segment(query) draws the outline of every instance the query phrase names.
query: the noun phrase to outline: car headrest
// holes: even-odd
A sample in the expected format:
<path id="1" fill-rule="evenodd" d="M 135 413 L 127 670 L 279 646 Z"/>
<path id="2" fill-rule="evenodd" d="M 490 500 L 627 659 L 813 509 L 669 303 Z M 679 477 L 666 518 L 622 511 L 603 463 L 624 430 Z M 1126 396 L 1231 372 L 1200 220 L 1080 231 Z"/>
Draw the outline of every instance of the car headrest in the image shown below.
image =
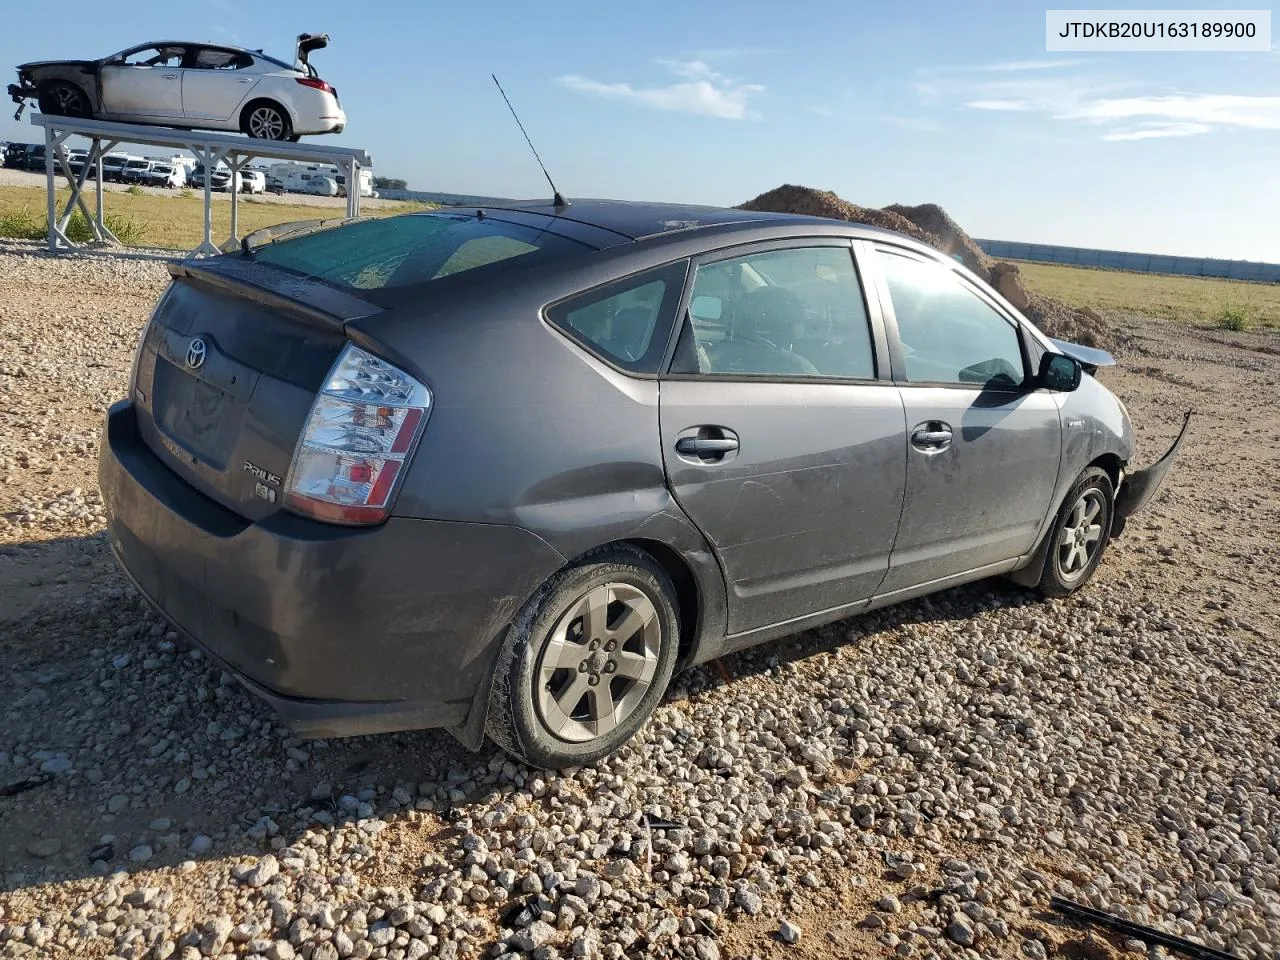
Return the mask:
<path id="1" fill-rule="evenodd" d="M 611 341 L 618 346 L 632 359 L 639 359 L 647 345 L 647 341 L 654 319 L 654 310 L 647 307 L 629 307 L 618 311 L 612 319 L 611 334 Z"/>
<path id="2" fill-rule="evenodd" d="M 779 287 L 761 287 L 747 294 L 738 300 L 734 308 L 733 329 L 735 333 L 753 334 L 771 339 L 789 340 L 796 336 L 803 320 L 804 310 L 802 301 L 794 293 Z"/>

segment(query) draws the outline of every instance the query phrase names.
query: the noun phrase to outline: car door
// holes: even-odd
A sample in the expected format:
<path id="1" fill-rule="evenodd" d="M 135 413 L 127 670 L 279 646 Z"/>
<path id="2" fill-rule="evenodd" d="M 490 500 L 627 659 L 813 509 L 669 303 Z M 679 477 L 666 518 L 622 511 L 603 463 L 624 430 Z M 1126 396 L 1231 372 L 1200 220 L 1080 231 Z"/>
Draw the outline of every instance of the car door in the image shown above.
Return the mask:
<path id="1" fill-rule="evenodd" d="M 176 45 L 163 45 L 139 48 L 126 52 L 103 64 L 100 75 L 103 109 L 106 114 L 146 119 L 169 119 L 182 117 L 182 65 L 187 48 Z"/>
<path id="2" fill-rule="evenodd" d="M 889 342 L 906 417 L 906 492 L 900 527 L 881 594 L 888 594 L 997 565 L 1031 551 L 1051 504 L 1061 461 L 1061 429 L 1058 399 L 1050 392 L 1037 389 L 1017 322 L 1003 312 L 989 296 L 949 266 L 898 247 L 878 244 L 872 254 Z"/>
<path id="3" fill-rule="evenodd" d="M 263 71 L 252 56 L 241 51 L 212 47 L 198 47 L 193 50 L 184 70 L 182 92 L 184 113 L 189 120 L 226 121 L 236 119 L 241 105 L 260 82 Z"/>
<path id="4" fill-rule="evenodd" d="M 695 268 L 675 357 L 660 386 L 660 430 L 668 482 L 676 501 L 710 541 L 727 580 L 730 646 L 750 643 L 752 631 L 825 612 L 855 609 L 871 597 L 885 575 L 901 509 L 905 480 L 905 423 L 901 396 L 888 380 L 876 377 L 888 368 L 883 330 L 873 322 L 864 300 L 849 241 L 834 238 L 765 245 L 704 258 Z"/>

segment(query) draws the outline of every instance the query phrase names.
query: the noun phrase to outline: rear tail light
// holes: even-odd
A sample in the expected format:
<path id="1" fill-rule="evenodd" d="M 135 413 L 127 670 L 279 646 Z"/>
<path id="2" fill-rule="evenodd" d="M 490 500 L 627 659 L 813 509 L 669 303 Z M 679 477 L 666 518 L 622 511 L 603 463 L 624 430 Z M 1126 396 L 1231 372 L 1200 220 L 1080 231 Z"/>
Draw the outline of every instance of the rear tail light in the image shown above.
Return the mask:
<path id="1" fill-rule="evenodd" d="M 326 521 L 351 524 L 374 524 L 383 521 L 430 412 L 433 397 L 428 387 L 392 365 L 349 343 L 343 350 L 311 408 L 288 474 L 284 505 L 295 512 Z"/>
<path id="2" fill-rule="evenodd" d="M 308 77 L 300 77 L 295 79 L 297 83 L 332 94 L 336 97 L 336 90 L 328 83 L 318 78 Z"/>

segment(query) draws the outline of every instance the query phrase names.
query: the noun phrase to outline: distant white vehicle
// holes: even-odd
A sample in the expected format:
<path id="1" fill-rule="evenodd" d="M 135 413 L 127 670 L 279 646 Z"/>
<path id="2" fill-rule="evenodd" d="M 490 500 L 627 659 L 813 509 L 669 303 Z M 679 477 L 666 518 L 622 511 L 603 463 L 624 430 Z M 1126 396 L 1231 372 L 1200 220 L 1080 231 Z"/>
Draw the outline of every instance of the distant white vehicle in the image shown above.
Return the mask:
<path id="1" fill-rule="evenodd" d="M 331 196 L 339 196 L 339 189 L 337 169 L 331 165 L 317 164 L 280 163 L 271 165 L 268 172 L 273 185 L 287 192 Z M 333 192 L 328 191 L 331 183 Z"/>
<path id="2" fill-rule="evenodd" d="M 335 197 L 339 195 L 338 184 L 334 178 L 327 176 L 314 176 L 305 182 L 303 188 L 293 192 L 313 195 Z"/>
<path id="3" fill-rule="evenodd" d="M 328 45 L 328 35 L 300 34 L 293 65 L 255 50 L 200 42 L 166 41 L 138 45 L 100 59 L 32 62 L 17 67 L 18 83 L 7 87 L 20 112 L 28 99 L 35 99 L 44 114 L 200 129 L 240 131 L 254 138 L 295 141 L 302 135 L 340 133 L 347 122 L 335 89 L 320 77 L 307 58 L 310 52 Z"/>
<path id="4" fill-rule="evenodd" d="M 132 184 L 139 184 L 147 181 L 155 162 L 147 158 L 134 158 L 127 161 L 120 171 L 119 178 L 120 182 Z"/>
<path id="5" fill-rule="evenodd" d="M 375 197 L 376 195 L 373 184 L 373 171 L 369 168 L 361 168 L 359 175 L 360 190 L 358 194 L 362 197 Z M 338 183 L 341 196 L 347 196 L 346 179 L 345 175 L 339 172 L 335 174 L 335 179 Z"/>
<path id="6" fill-rule="evenodd" d="M 210 184 L 212 189 L 222 189 L 230 178 L 231 174 L 230 168 L 223 161 L 218 161 L 210 171 Z M 204 189 L 205 165 L 198 161 L 190 170 L 188 174 L 188 186 L 197 189 Z"/>
<path id="7" fill-rule="evenodd" d="M 102 161 L 102 167 L 103 179 L 109 181 L 119 181 L 126 164 L 132 160 L 140 160 L 145 158 L 138 157 L 122 152 L 115 152 L 105 155 Z"/>
<path id="8" fill-rule="evenodd" d="M 186 184 L 187 172 L 183 167 L 169 162 L 158 162 L 153 164 L 144 181 L 147 185 L 172 189 L 180 188 Z"/>
<path id="9" fill-rule="evenodd" d="M 249 169 L 240 172 L 240 192 L 254 194 L 263 194 L 266 189 L 266 174 L 260 170 Z"/>

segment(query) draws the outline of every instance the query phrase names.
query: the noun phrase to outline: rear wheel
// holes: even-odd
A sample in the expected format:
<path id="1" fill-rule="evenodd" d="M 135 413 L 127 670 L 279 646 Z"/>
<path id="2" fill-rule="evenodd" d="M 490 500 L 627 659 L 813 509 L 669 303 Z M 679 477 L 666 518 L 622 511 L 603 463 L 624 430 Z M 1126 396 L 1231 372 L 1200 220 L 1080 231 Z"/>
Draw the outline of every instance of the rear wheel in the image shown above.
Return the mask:
<path id="1" fill-rule="evenodd" d="M 530 765 L 552 769 L 589 763 L 611 753 L 638 731 L 659 703 L 673 672 L 678 646 L 678 621 L 674 588 L 662 568 L 647 554 L 631 548 L 616 548 L 595 555 L 554 575 L 522 609 L 509 631 L 496 669 L 487 727 L 489 736 L 502 748 Z"/>
<path id="2" fill-rule="evenodd" d="M 292 128 L 288 113 L 279 105 L 270 101 L 256 101 L 245 108 L 241 118 L 241 131 L 252 138 L 279 141 L 293 140 Z"/>
<path id="3" fill-rule="evenodd" d="M 41 86 L 38 98 L 38 104 L 41 112 L 50 115 L 84 118 L 92 118 L 92 109 L 88 98 L 80 88 L 69 82 L 57 80 Z"/>
<path id="4" fill-rule="evenodd" d="M 1101 468 L 1089 468 L 1082 474 L 1066 497 L 1050 533 L 1051 541 L 1043 572 L 1037 588 L 1044 596 L 1059 598 L 1073 594 L 1087 583 L 1099 564 L 1110 535 L 1114 489 L 1109 475 Z"/>

